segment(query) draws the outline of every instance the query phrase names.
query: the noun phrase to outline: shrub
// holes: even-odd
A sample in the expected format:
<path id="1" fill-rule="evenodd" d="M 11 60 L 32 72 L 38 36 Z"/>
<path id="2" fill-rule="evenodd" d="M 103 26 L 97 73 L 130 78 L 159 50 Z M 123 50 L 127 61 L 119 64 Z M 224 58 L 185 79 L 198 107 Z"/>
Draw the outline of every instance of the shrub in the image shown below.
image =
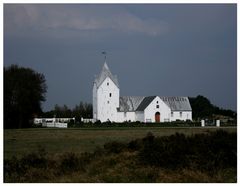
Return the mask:
<path id="1" fill-rule="evenodd" d="M 67 173 L 75 171 L 84 170 L 85 164 L 86 166 L 84 159 L 85 161 L 86 155 L 85 157 L 81 159 L 78 155 L 72 152 L 66 152 L 68 153 L 64 153 L 61 157 L 60 162 L 61 160 L 60 164 L 60 168 L 59 171 L 65 173 Z"/>
<path id="2" fill-rule="evenodd" d="M 130 141 L 127 145 L 128 150 L 133 151 L 139 151 L 143 146 L 142 141 L 139 139 L 135 139 L 137 140 Z"/>
<path id="3" fill-rule="evenodd" d="M 104 148 L 107 152 L 112 153 L 119 153 L 126 149 L 127 147 L 127 145 L 123 143 L 115 141 L 107 143 L 104 145 Z"/>
<path id="4" fill-rule="evenodd" d="M 199 144 L 191 149 L 193 155 L 194 154 L 194 158 L 189 158 L 197 162 L 197 167 L 202 170 L 206 170 L 213 173 L 218 169 L 225 168 L 236 167 L 237 161 L 237 137 L 236 133 L 227 133 L 226 131 L 220 130 L 215 131 L 217 132 L 211 132 L 211 133 L 207 135 L 203 135 L 199 134 L 191 138 L 191 146 L 193 146 L 193 144 Z"/>
<path id="5" fill-rule="evenodd" d="M 212 133 L 208 135 L 204 134 L 199 134 L 194 136 L 188 137 L 182 134 L 177 133 L 173 135 L 167 137 L 155 138 L 157 137 L 148 136 L 143 139 L 143 148 L 140 149 L 138 156 L 139 162 L 147 165 L 173 169 L 183 168 L 191 166 L 203 171 L 207 171 L 212 174 L 217 170 L 225 168 L 236 167 L 237 163 L 237 151 L 236 140 L 237 142 L 236 134 L 227 133 L 227 132 L 219 130 L 219 131 Z"/>
<path id="6" fill-rule="evenodd" d="M 28 171 L 29 169 L 33 168 L 42 169 L 46 169 L 48 164 L 48 160 L 46 156 L 47 154 L 45 148 L 41 147 L 43 146 L 38 146 L 38 148 L 37 152 L 32 152 L 23 156 L 23 157 L 19 159 L 15 157 L 10 158 L 12 159 L 6 160 L 4 162 L 4 180 L 8 182 L 10 181 L 8 180 L 17 180 L 19 183 Z"/>
<path id="7" fill-rule="evenodd" d="M 25 155 L 20 161 L 20 165 L 21 165 L 26 168 L 29 167 L 42 168 L 46 168 L 47 164 L 47 160 L 46 157 L 42 156 L 37 153 L 32 153 Z"/>
<path id="8" fill-rule="evenodd" d="M 94 123 L 97 125 L 101 124 L 101 122 L 102 121 L 98 120 Z"/>
<path id="9" fill-rule="evenodd" d="M 175 168 L 184 167 L 186 163 L 186 154 L 188 150 L 187 147 L 185 135 L 176 133 L 177 134 L 167 137 L 156 138 L 153 136 L 147 136 L 147 137 L 143 139 L 144 145 L 143 149 L 139 151 L 139 157 L 141 162 L 147 165 L 156 166 L 175 169 Z"/>

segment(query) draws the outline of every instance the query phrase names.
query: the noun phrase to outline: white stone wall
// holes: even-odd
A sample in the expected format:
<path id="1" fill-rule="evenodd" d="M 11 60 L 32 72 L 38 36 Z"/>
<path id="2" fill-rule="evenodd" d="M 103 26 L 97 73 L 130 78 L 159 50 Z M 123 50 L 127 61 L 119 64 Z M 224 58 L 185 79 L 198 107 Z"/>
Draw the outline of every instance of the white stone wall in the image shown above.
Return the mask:
<path id="1" fill-rule="evenodd" d="M 170 115 L 171 111 L 169 107 L 157 96 L 147 107 L 144 111 L 144 122 L 155 122 L 155 113 L 158 112 L 160 113 L 160 122 L 163 122 L 170 121 Z M 157 105 L 159 105 L 159 108 L 157 108 Z"/>
<path id="2" fill-rule="evenodd" d="M 117 112 L 117 118 L 116 122 L 124 122 L 124 112 Z"/>
<path id="3" fill-rule="evenodd" d="M 144 112 L 142 111 L 138 111 L 134 114 L 136 114 L 136 121 L 144 122 Z"/>
<path id="4" fill-rule="evenodd" d="M 97 120 L 99 120 L 102 122 L 108 121 L 108 120 L 112 121 L 116 121 L 118 120 L 117 109 L 119 106 L 119 89 L 109 77 L 107 77 L 99 87 L 97 90 Z"/>
<path id="5" fill-rule="evenodd" d="M 192 121 L 192 111 L 187 111 L 187 116 L 186 114 L 187 118 L 188 119 Z"/>
<path id="6" fill-rule="evenodd" d="M 117 120 L 115 121 L 120 122 L 130 121 L 129 120 L 132 122 L 136 121 L 136 119 L 135 112 L 118 112 L 117 115 Z"/>
<path id="7" fill-rule="evenodd" d="M 72 119 L 75 123 L 75 119 L 74 117 L 72 118 L 34 118 L 34 124 L 50 123 L 58 123 L 56 122 L 65 123 L 70 122 Z"/>
<path id="8" fill-rule="evenodd" d="M 67 128 L 68 126 L 68 124 L 67 123 L 63 123 L 55 122 L 57 123 L 54 122 L 52 123 L 45 123 L 41 125 L 44 127 L 49 127 L 62 128 Z"/>
<path id="9" fill-rule="evenodd" d="M 171 121 L 181 120 L 184 121 L 188 120 L 192 120 L 192 112 L 190 111 L 174 111 L 172 112 L 171 113 Z"/>
<path id="10" fill-rule="evenodd" d="M 97 120 L 97 114 L 98 112 L 97 107 L 98 109 L 97 104 L 97 87 L 95 82 L 93 85 L 93 119 Z"/>
<path id="11" fill-rule="evenodd" d="M 128 121 L 135 122 L 136 121 L 135 112 L 127 112 L 125 113 L 124 114 L 124 121 Z"/>

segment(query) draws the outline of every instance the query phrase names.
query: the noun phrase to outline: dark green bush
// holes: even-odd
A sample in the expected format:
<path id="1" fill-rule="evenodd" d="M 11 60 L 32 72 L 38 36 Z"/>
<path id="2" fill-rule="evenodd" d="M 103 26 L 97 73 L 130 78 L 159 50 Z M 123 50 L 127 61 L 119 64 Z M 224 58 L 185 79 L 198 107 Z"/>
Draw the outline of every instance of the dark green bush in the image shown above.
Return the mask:
<path id="1" fill-rule="evenodd" d="M 106 121 L 108 122 L 102 122 L 102 124 L 99 120 L 94 123 L 82 123 L 82 125 L 78 127 L 86 128 L 97 127 L 194 127 L 202 125 L 199 123 L 201 122 L 193 122 L 189 120 L 187 121 L 170 122 L 156 123 L 142 123 L 138 121 L 134 122 L 130 122 L 128 121 L 120 123 L 116 122 Z"/>
<path id="2" fill-rule="evenodd" d="M 177 134 L 167 137 L 156 138 L 153 136 L 147 136 L 147 137 L 143 139 L 144 147 L 140 150 L 139 154 L 139 158 L 142 163 L 153 166 L 157 166 L 167 168 L 177 168 L 186 166 L 186 154 L 188 153 L 188 149 L 187 140 L 185 136 L 186 135 L 175 133 Z"/>
<path id="3" fill-rule="evenodd" d="M 36 153 L 31 153 L 26 155 L 21 159 L 20 164 L 21 166 L 22 164 L 25 168 L 29 167 L 42 168 L 46 168 L 47 164 L 47 160 L 45 156 L 42 156 Z"/>
<path id="4" fill-rule="evenodd" d="M 102 123 L 100 122 L 102 121 L 98 120 L 93 124 L 100 125 Z"/>
<path id="5" fill-rule="evenodd" d="M 86 154 L 82 155 L 82 157 L 81 157 L 75 153 L 71 152 L 66 152 L 68 153 L 64 153 L 62 157 L 60 159 L 61 162 L 60 163 L 59 171 L 64 172 L 62 173 L 67 173 L 77 171 L 84 171 L 85 169 L 85 164 L 89 162 L 88 160 L 89 156 Z"/>
<path id="6" fill-rule="evenodd" d="M 191 150 L 191 154 L 194 155 L 194 158 L 190 157 L 193 161 L 197 162 L 197 167 L 202 170 L 213 171 L 217 169 L 235 167 L 237 163 L 237 137 L 236 133 L 227 133 L 226 131 L 220 130 L 215 131 L 217 132 L 212 132 L 208 135 L 198 134 L 191 138 L 190 145 L 192 146 Z"/>
<path id="7" fill-rule="evenodd" d="M 182 134 L 177 133 L 171 136 L 158 138 L 149 136 L 143 139 L 143 148 L 139 152 L 138 156 L 141 163 L 148 165 L 166 168 L 175 169 L 188 167 L 193 166 L 198 169 L 206 171 L 212 172 L 219 169 L 224 168 L 236 167 L 237 163 L 237 150 L 236 141 L 237 143 L 236 133 L 228 133 L 224 131 L 220 130 L 207 135 L 205 134 L 198 134 L 194 136 L 188 137 Z"/>
<path id="8" fill-rule="evenodd" d="M 37 152 L 32 152 L 28 154 L 25 155 L 21 158 L 12 157 L 11 159 L 5 160 L 4 161 L 4 179 L 9 178 L 13 179 L 14 180 L 22 180 L 22 177 L 24 177 L 28 170 L 32 168 L 41 169 L 43 170 L 47 168 L 48 164 L 47 153 L 44 147 L 40 146 L 39 145 Z"/>
<path id="9" fill-rule="evenodd" d="M 115 141 L 107 143 L 104 145 L 104 149 L 109 153 L 119 153 L 126 149 L 127 148 L 127 144 Z"/>
<path id="10" fill-rule="evenodd" d="M 127 145 L 128 150 L 131 151 L 139 151 L 143 146 L 142 141 L 139 139 L 135 139 L 137 140 L 130 141 Z"/>

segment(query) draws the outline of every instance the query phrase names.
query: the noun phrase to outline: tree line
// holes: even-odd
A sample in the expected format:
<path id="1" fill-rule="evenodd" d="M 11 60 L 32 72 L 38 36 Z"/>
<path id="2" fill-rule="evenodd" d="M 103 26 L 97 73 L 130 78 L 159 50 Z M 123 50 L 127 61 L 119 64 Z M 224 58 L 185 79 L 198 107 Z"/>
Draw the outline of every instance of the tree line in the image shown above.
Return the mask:
<path id="1" fill-rule="evenodd" d="M 190 104 L 192 108 L 192 116 L 194 120 L 197 120 L 207 118 L 213 118 L 214 115 L 221 115 L 229 117 L 236 119 L 237 118 L 237 114 L 236 112 L 229 109 L 226 109 L 220 108 L 212 104 L 209 99 L 201 95 L 196 96 L 198 97 L 193 97 L 189 98 Z"/>
<path id="2" fill-rule="evenodd" d="M 72 118 L 74 117 L 76 122 L 80 122 L 81 120 L 81 118 L 92 118 L 92 104 L 81 102 L 72 109 L 68 108 L 68 106 L 64 104 L 63 106 L 58 106 L 60 105 L 56 104 L 53 110 L 45 112 L 42 112 L 42 114 L 40 114 L 40 117 L 46 118 L 50 117 L 50 118 L 54 117 L 63 118 Z"/>

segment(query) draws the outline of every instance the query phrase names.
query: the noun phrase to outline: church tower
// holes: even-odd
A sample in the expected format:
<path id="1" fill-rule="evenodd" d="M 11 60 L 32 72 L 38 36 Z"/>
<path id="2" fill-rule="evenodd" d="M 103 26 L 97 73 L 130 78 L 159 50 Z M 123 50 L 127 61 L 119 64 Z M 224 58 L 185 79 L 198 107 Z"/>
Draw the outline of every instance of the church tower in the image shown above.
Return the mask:
<path id="1" fill-rule="evenodd" d="M 118 119 L 117 112 L 117 108 L 119 108 L 119 97 L 120 91 L 118 82 L 117 77 L 112 75 L 106 62 L 107 61 L 105 61 L 100 74 L 95 79 L 93 83 L 93 119 L 98 120 L 102 122 L 109 121 L 117 121 Z"/>

